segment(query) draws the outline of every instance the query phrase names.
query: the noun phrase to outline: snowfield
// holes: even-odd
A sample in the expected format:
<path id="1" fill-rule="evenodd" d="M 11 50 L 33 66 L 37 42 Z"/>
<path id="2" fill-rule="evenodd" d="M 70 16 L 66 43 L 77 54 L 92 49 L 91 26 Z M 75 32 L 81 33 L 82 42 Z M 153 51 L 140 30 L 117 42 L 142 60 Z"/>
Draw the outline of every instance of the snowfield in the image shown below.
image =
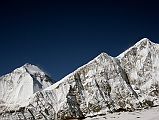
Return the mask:
<path id="1" fill-rule="evenodd" d="M 157 107 L 155 107 L 147 109 L 141 110 L 139 112 L 139 110 L 132 112 L 121 112 L 109 114 L 101 116 L 94 117 L 92 118 L 87 118 L 83 120 L 159 120 L 159 106 Z"/>

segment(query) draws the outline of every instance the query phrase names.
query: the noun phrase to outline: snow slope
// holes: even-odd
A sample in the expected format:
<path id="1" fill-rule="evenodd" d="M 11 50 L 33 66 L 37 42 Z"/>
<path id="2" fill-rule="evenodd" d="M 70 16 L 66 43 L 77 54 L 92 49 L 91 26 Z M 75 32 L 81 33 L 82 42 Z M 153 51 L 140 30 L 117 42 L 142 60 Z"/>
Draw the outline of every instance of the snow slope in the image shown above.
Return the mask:
<path id="1" fill-rule="evenodd" d="M 159 107 L 154 107 L 150 109 L 149 107 L 149 109 L 139 110 L 132 112 L 121 112 L 109 114 L 100 116 L 92 117 L 93 118 L 89 117 L 83 120 L 136 120 L 134 119 L 139 120 L 159 120 L 159 113 L 158 115 L 159 111 Z"/>
<path id="2" fill-rule="evenodd" d="M 49 86 L 52 84 L 51 78 L 36 66 L 34 65 L 29 64 L 25 64 L 25 65 L 21 67 L 16 69 L 12 72 L 8 74 L 1 77 L 0 78 L 0 106 L 12 106 L 14 107 L 18 105 L 24 106 L 25 105 L 28 103 L 28 100 L 35 92 L 40 91 Z M 1 108 L 0 112 L 2 110 Z"/>

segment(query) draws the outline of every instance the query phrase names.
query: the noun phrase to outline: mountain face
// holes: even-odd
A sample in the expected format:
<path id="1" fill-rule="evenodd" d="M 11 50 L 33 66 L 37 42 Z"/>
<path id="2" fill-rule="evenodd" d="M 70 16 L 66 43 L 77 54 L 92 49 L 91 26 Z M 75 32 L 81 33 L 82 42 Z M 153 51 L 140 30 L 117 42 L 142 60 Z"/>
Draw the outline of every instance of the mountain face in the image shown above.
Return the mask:
<path id="1" fill-rule="evenodd" d="M 35 66 L 31 65 L 25 65 L 22 67 L 17 69 L 10 74 L 1 77 L 0 80 L 0 98 L 2 98 L 1 103 L 2 108 L 7 103 L 7 109 L 3 109 L 0 114 L 0 119 L 11 119 L 15 120 L 19 119 L 54 120 L 73 119 L 77 119 L 84 118 L 90 116 L 101 115 L 114 112 L 123 111 L 133 111 L 137 109 L 140 109 L 154 106 L 159 104 L 159 63 L 159 45 L 152 42 L 145 38 L 118 56 L 112 57 L 103 52 L 94 59 L 85 65 L 79 68 L 56 83 L 51 86 L 50 78 L 43 72 Z M 23 104 L 18 104 L 19 106 L 15 108 L 11 108 L 11 103 L 14 107 L 20 100 Z"/>
<path id="2" fill-rule="evenodd" d="M 159 44 L 152 43 L 150 40 L 146 39 L 143 39 L 137 43 L 132 47 L 125 52 L 118 56 L 119 61 L 120 59 L 121 65 L 122 67 L 128 76 L 130 83 L 134 90 L 137 94 L 138 98 L 143 102 L 150 102 L 144 104 L 150 104 L 159 105 L 159 100 L 158 96 L 159 90 Z"/>
<path id="3" fill-rule="evenodd" d="M 26 104 L 28 100 L 35 92 L 40 91 L 49 86 L 52 85 L 51 77 L 50 79 L 48 75 L 47 75 L 41 70 L 36 66 L 29 64 L 25 64 L 25 65 L 21 67 L 16 69 L 12 72 L 9 74 L 0 77 L 0 111 L 2 111 L 7 108 L 9 107 L 11 109 L 13 106 L 13 109 L 17 106 Z"/>

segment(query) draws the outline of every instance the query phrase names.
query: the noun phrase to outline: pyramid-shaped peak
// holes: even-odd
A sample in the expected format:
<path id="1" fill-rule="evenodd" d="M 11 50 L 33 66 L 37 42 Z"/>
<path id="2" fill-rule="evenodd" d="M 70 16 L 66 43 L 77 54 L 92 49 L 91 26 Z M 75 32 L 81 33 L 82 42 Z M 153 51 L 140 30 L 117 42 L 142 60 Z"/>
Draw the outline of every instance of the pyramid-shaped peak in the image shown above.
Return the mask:
<path id="1" fill-rule="evenodd" d="M 106 56 L 108 56 L 108 54 L 104 52 L 100 53 L 97 57 Z"/>
<path id="2" fill-rule="evenodd" d="M 144 43 L 146 45 L 150 43 L 152 43 L 148 38 L 144 38 L 140 40 L 134 45 L 137 46 Z"/>
<path id="3" fill-rule="evenodd" d="M 16 72 L 25 73 L 26 72 L 32 75 L 38 74 L 43 76 L 47 75 L 44 71 L 37 66 L 29 63 L 27 63 L 22 66 L 17 68 L 12 72 L 18 73 Z"/>
<path id="4" fill-rule="evenodd" d="M 110 57 L 107 53 L 103 52 L 99 54 L 95 59 L 103 58 L 104 57 L 105 58 Z"/>
<path id="5" fill-rule="evenodd" d="M 26 63 L 21 67 L 29 68 L 30 67 L 34 68 L 38 68 L 38 66 L 28 63 Z"/>
<path id="6" fill-rule="evenodd" d="M 6 104 L 11 103 L 14 105 L 23 104 L 27 104 L 28 102 L 28 100 L 35 92 L 40 91 L 53 84 L 53 81 L 50 76 L 49 76 L 38 67 L 34 65 L 27 63 L 22 66 L 18 68 L 17 68 L 12 72 L 8 74 L 1 77 L 0 80 L 0 86 L 4 86 L 5 87 L 0 87 L 0 101 L 4 101 Z M 9 82 L 10 84 L 7 83 Z M 11 89 L 8 89 L 9 88 Z M 4 94 L 1 94 L 2 93 Z"/>
<path id="7" fill-rule="evenodd" d="M 139 41 L 146 41 L 151 42 L 148 38 L 143 38 Z"/>
<path id="8" fill-rule="evenodd" d="M 38 66 L 30 64 L 31 63 L 27 63 L 25 64 L 21 67 L 25 68 L 28 73 L 32 74 L 39 73 L 39 74 L 44 75 L 45 74 L 44 71 L 41 70 Z"/>
<path id="9" fill-rule="evenodd" d="M 21 67 L 25 67 L 27 69 L 40 69 L 38 66 L 28 63 L 25 64 Z"/>
<path id="10" fill-rule="evenodd" d="M 31 66 L 33 65 L 29 63 L 26 63 L 22 66 L 28 67 L 26 66 Z"/>
<path id="11" fill-rule="evenodd" d="M 126 56 L 124 55 L 135 48 L 146 48 L 146 49 L 150 47 L 150 45 L 155 44 L 152 42 L 147 38 L 144 38 L 140 40 L 131 47 L 124 51 L 124 52 L 117 56 L 117 58 L 123 58 L 121 57 Z"/>

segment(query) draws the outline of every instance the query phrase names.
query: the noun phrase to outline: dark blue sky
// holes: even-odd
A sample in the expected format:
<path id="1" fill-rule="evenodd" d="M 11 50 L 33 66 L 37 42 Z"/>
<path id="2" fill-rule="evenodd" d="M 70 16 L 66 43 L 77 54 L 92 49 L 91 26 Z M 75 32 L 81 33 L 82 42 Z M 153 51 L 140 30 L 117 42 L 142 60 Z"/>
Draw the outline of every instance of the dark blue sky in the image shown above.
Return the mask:
<path id="1" fill-rule="evenodd" d="M 40 66 L 52 76 L 57 81 L 80 66 L 88 62 L 102 52 L 105 52 L 112 56 L 116 56 L 125 50 L 143 37 L 146 37 L 155 42 L 159 42 L 159 7 L 157 2 L 149 2 L 140 0 L 124 1 L 111 0 L 99 1 L 83 1 L 77 0 L 64 2 L 59 0 L 58 1 L 52 0 L 53 2 L 42 0 L 35 1 L 23 0 L 19 1 L 15 0 L 10 1 L 0 2 L 0 71 L 0 75 L 2 75 L 10 72 L 14 69 L 26 63 L 32 63 Z"/>

